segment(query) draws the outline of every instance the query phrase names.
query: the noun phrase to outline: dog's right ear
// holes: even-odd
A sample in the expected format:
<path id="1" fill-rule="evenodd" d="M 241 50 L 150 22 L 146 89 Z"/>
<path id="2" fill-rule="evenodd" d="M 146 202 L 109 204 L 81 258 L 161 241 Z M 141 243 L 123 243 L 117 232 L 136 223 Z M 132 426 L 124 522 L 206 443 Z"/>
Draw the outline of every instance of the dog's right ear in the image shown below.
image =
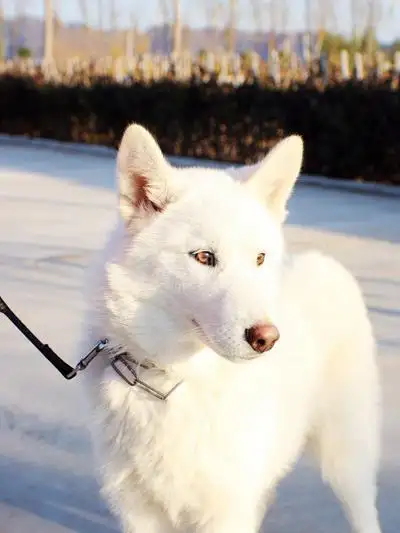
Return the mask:
<path id="1" fill-rule="evenodd" d="M 297 135 L 291 135 L 276 144 L 267 155 L 260 163 L 246 167 L 241 167 L 234 169 L 230 169 L 230 174 L 241 183 L 263 204 L 267 207 L 271 215 L 281 224 L 285 219 L 287 214 L 286 206 L 301 169 L 303 157 L 303 141 L 301 137 Z"/>
<path id="2" fill-rule="evenodd" d="M 136 221 L 144 222 L 165 208 L 169 200 L 168 180 L 171 173 L 171 167 L 164 157 L 155 139 L 145 128 L 137 124 L 132 124 L 126 128 L 121 141 L 117 157 L 117 174 L 118 178 L 120 214 L 127 225 L 130 225 Z"/>

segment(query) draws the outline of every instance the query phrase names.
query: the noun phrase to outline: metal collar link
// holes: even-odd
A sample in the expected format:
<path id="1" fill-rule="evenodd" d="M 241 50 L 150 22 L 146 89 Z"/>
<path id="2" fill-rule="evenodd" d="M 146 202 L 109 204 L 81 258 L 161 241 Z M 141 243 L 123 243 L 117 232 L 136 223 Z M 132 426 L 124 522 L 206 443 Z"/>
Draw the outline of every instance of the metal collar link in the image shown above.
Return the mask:
<path id="1" fill-rule="evenodd" d="M 111 366 L 122 379 L 131 386 L 137 386 L 149 393 L 151 395 L 165 402 L 170 395 L 182 382 L 181 380 L 177 383 L 166 393 L 161 392 L 138 377 L 138 369 L 141 368 L 148 369 L 153 367 L 146 366 L 132 359 L 127 352 L 115 355 L 111 360 Z"/>

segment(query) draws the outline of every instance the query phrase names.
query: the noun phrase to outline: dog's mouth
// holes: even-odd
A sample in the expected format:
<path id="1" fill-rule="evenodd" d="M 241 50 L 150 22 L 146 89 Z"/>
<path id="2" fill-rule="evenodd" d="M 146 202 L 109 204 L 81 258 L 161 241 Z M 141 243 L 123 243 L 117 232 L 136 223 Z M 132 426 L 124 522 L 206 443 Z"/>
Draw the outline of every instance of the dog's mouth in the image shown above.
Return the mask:
<path id="1" fill-rule="evenodd" d="M 201 339 L 205 344 L 211 344 L 211 341 L 205 333 L 203 329 L 197 321 L 198 320 L 196 320 L 192 318 L 191 321 L 194 326 L 195 326 L 196 330 L 196 332 Z"/>
<path id="2" fill-rule="evenodd" d="M 218 350 L 218 345 L 214 342 L 212 338 L 209 337 L 196 319 L 191 319 L 192 324 L 195 326 L 195 331 L 198 337 L 203 344 L 209 347 L 221 355 L 219 348 Z"/>

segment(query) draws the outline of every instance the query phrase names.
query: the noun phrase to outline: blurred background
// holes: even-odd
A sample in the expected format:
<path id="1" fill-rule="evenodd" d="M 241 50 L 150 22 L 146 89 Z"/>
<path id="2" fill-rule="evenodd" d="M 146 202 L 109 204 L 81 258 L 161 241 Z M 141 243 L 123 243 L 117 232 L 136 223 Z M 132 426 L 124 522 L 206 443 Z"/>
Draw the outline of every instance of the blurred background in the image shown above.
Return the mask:
<path id="1" fill-rule="evenodd" d="M 152 131 L 167 154 L 241 163 L 251 163 L 263 156 L 280 138 L 291 133 L 303 134 L 307 147 L 304 168 L 305 173 L 355 180 L 400 184 L 400 0 L 11 0 L 0 0 L 0 133 L 104 145 L 116 148 L 128 122 L 140 122 Z"/>
<path id="2" fill-rule="evenodd" d="M 378 76 L 393 69 L 400 73 L 400 2 L 395 0 L 268 0 L 15 0 L 0 0 L 0 58 L 7 61 L 18 57 L 58 62 L 107 59 L 127 58 L 133 60 L 139 55 L 153 55 L 157 64 L 148 75 L 159 77 L 166 68 L 161 58 L 172 55 L 185 57 L 187 66 L 180 69 L 183 77 L 195 59 L 200 59 L 209 70 L 222 69 L 221 76 L 236 75 L 235 83 L 240 83 L 240 73 L 244 63 L 252 67 L 255 75 L 259 74 L 264 62 L 269 61 L 268 73 L 280 84 L 283 71 L 296 76 L 312 60 L 319 59 L 337 66 L 343 78 L 350 76 L 365 77 L 370 69 L 378 70 Z M 121 65 L 116 74 L 121 75 L 133 67 L 132 62 L 129 67 Z"/>
<path id="3" fill-rule="evenodd" d="M 103 243 L 115 216 L 115 153 L 127 124 L 140 122 L 153 133 L 172 164 L 219 167 L 256 162 L 285 135 L 300 133 L 305 141 L 304 166 L 289 208 L 290 216 L 286 233 L 290 251 L 318 249 L 340 260 L 356 275 L 364 291 L 379 345 L 384 407 L 383 455 L 379 502 L 384 533 L 400 533 L 400 327 L 400 0 L 0 0 L 0 293 L 39 337 L 74 365 L 85 305 L 82 297 L 86 266 Z M 68 386 L 7 321 L 0 320 L 2 366 L 0 384 L 0 533 L 117 533 L 118 528 L 100 501 L 87 431 L 89 424 L 80 379 Z M 292 476 L 283 482 L 263 531 L 275 533 L 348 531 L 343 517 L 331 494 L 308 462 L 300 462 Z"/>

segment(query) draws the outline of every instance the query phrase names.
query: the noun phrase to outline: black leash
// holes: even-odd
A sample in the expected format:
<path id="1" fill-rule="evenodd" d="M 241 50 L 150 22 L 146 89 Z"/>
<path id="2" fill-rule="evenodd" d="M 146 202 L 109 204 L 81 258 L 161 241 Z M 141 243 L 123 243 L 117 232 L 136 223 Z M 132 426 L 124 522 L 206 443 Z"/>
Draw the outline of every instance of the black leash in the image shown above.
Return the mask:
<path id="1" fill-rule="evenodd" d="M 65 379 L 70 380 L 74 378 L 78 373 L 86 368 L 90 363 L 109 343 L 108 338 L 101 339 L 87 355 L 81 359 L 75 367 L 71 366 L 58 356 L 47 344 L 43 344 L 9 307 L 0 296 L 0 312 L 4 314 L 12 323 L 36 348 L 58 371 Z M 110 361 L 111 366 L 120 377 L 128 384 L 132 387 L 138 386 L 156 398 L 160 400 L 166 401 L 169 396 L 183 381 L 177 383 L 166 393 L 159 391 L 138 377 L 137 370 L 141 365 L 144 368 L 151 368 L 134 361 L 129 361 L 127 352 L 121 352 L 115 354 Z"/>
<path id="2" fill-rule="evenodd" d="M 0 312 L 4 314 L 13 324 L 36 348 L 61 374 L 65 379 L 70 380 L 76 376 L 79 371 L 84 370 L 95 357 L 105 348 L 108 343 L 108 339 L 103 339 L 83 358 L 79 362 L 76 367 L 72 367 L 58 356 L 47 344 L 43 344 L 23 322 L 18 317 L 9 307 L 0 296 Z"/>

